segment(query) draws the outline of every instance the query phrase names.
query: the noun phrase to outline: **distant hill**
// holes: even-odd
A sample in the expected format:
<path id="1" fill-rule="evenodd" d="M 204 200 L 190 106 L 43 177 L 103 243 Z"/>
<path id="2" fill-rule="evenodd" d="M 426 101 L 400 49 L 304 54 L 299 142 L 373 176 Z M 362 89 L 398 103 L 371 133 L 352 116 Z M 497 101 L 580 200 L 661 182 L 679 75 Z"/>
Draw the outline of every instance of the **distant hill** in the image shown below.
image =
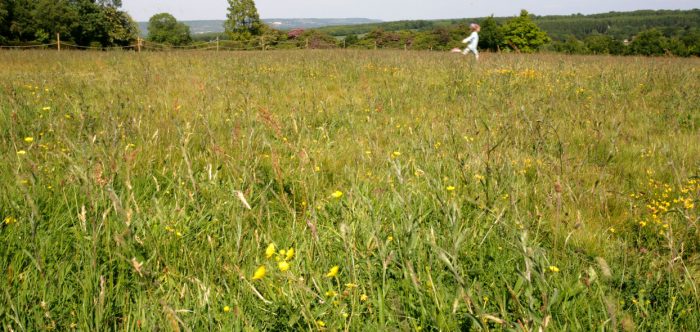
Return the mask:
<path id="1" fill-rule="evenodd" d="M 350 26 L 358 24 L 362 24 L 379 23 L 383 21 L 364 18 L 304 18 L 292 19 L 270 18 L 268 19 L 262 19 L 265 23 L 278 30 L 289 30 L 297 28 L 301 28 L 306 29 L 340 25 L 345 26 Z M 181 21 L 190 27 L 192 34 L 218 33 L 224 31 L 224 20 L 195 20 L 193 21 Z M 140 30 L 143 36 L 147 35 L 148 31 L 148 22 L 138 22 Z"/>
<path id="2" fill-rule="evenodd" d="M 672 35 L 681 30 L 700 28 L 700 8 L 690 10 L 641 10 L 629 12 L 615 12 L 587 15 L 578 14 L 564 15 L 534 16 L 534 21 L 555 40 L 562 40 L 570 36 L 574 36 L 579 39 L 594 33 L 605 34 L 621 39 L 629 38 L 644 30 L 651 28 L 657 28 L 667 35 Z M 318 29 L 333 36 L 362 35 L 377 29 L 381 29 L 385 31 L 398 31 L 402 30 L 425 31 L 448 27 L 456 25 L 482 21 L 485 17 L 477 18 L 463 18 L 436 20 L 413 20 L 371 23 L 348 26 L 329 26 Z M 513 17 L 495 17 L 496 21 L 503 23 Z"/>

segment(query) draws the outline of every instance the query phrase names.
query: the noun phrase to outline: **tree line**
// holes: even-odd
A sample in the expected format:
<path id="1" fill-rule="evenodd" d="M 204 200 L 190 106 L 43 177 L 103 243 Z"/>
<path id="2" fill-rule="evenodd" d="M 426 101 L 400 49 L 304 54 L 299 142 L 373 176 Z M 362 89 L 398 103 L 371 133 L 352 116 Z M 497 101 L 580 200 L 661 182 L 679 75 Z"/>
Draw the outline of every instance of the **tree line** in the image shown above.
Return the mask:
<path id="1" fill-rule="evenodd" d="M 533 21 L 550 35 L 553 40 L 563 40 L 571 34 L 580 39 L 594 33 L 605 34 L 620 40 L 629 39 L 641 32 L 653 28 L 661 29 L 664 34 L 668 36 L 678 33 L 685 29 L 700 28 L 700 8 L 691 10 L 643 10 L 628 12 L 616 12 L 587 15 L 578 14 L 566 15 L 550 15 L 544 16 L 532 15 Z M 318 28 L 323 32 L 333 36 L 362 35 L 379 28 L 388 31 L 410 30 L 415 31 L 425 31 L 448 27 L 471 22 L 479 22 L 487 18 L 485 17 L 439 20 L 410 20 L 390 22 L 372 23 L 357 25 L 333 26 Z M 492 17 L 499 24 L 503 24 L 513 17 Z"/>
<path id="2" fill-rule="evenodd" d="M 565 16 L 539 16 L 527 14 L 530 22 L 526 22 L 521 11 L 521 17 L 488 17 L 484 18 L 422 21 L 403 21 L 320 28 L 318 32 L 344 38 L 361 47 L 403 48 L 407 45 L 414 49 L 430 49 L 445 50 L 460 46 L 459 40 L 468 33 L 468 23 L 477 22 L 482 25 L 480 48 L 495 51 L 520 51 L 510 35 L 518 29 L 517 25 L 534 25 L 546 33 L 545 44 L 538 45 L 537 49 L 575 54 L 652 55 L 700 56 L 700 9 L 686 10 L 646 10 L 627 12 L 586 15 L 577 14 Z M 537 35 L 521 35 L 531 40 L 538 41 Z"/>
<path id="3" fill-rule="evenodd" d="M 124 46 L 131 44 L 138 37 L 138 27 L 131 17 L 124 11 L 119 10 L 122 4 L 120 0 L 0 0 L 0 44 L 5 45 L 33 43 L 46 43 L 56 39 L 56 34 L 60 34 L 62 40 L 74 43 L 80 46 L 97 46 L 101 47 Z"/>

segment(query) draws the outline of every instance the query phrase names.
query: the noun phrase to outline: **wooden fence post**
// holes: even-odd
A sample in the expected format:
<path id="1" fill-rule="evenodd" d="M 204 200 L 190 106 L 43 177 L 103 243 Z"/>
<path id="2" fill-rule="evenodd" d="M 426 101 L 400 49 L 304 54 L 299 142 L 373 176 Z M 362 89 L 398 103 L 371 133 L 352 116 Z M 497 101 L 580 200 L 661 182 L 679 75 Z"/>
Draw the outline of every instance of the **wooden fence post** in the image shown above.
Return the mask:
<path id="1" fill-rule="evenodd" d="M 61 46 L 60 33 L 58 33 L 56 34 L 57 42 L 57 49 L 60 53 L 61 49 Z"/>
<path id="2" fill-rule="evenodd" d="M 217 53 L 219 50 L 219 46 L 220 48 L 219 43 L 219 36 L 217 36 L 216 41 L 216 49 Z"/>
<path id="3" fill-rule="evenodd" d="M 139 52 L 140 54 L 141 50 L 141 40 L 140 36 L 138 37 L 137 38 L 137 52 Z"/>

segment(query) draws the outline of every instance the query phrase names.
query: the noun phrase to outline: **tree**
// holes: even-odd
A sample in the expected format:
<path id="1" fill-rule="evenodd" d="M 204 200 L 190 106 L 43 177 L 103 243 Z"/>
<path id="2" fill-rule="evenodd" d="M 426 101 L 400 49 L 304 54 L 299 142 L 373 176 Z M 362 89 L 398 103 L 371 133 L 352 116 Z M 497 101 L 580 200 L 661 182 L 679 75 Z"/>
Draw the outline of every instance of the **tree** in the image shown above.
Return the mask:
<path id="1" fill-rule="evenodd" d="M 127 13 L 118 10 L 121 5 L 121 0 L 0 0 L 0 39 L 16 42 L 38 41 L 45 42 L 54 38 L 56 33 L 60 33 L 62 40 L 76 43 L 81 46 L 93 44 L 97 46 L 126 45 L 135 39 L 138 29 Z"/>
<path id="2" fill-rule="evenodd" d="M 631 54 L 648 56 L 657 55 L 663 55 L 667 46 L 667 40 L 659 30 L 655 29 L 649 29 L 641 32 L 634 38 L 630 46 L 629 50 Z"/>
<path id="3" fill-rule="evenodd" d="M 539 28 L 534 22 L 526 10 L 522 10 L 519 17 L 510 20 L 506 22 L 502 29 L 503 33 L 503 39 L 505 44 L 517 51 L 528 53 L 536 51 L 541 46 L 551 41 L 546 32 Z"/>
<path id="4" fill-rule="evenodd" d="M 255 4 L 253 0 L 228 0 L 229 5 L 228 10 L 227 19 L 224 24 L 226 33 L 230 36 L 232 40 L 245 40 L 249 39 L 253 36 L 261 35 L 263 24 L 260 20 Z"/>
<path id="5" fill-rule="evenodd" d="M 117 10 L 116 7 L 109 6 L 111 7 L 106 7 L 104 12 L 105 22 L 108 28 L 107 30 L 108 42 L 111 45 L 125 46 L 131 44 L 137 37 L 139 33 L 139 29 L 137 23 L 125 12 Z M 188 31 L 189 36 L 189 27 L 187 27 Z"/>
<path id="6" fill-rule="evenodd" d="M 5 20 L 8 14 L 7 6 L 5 3 L 5 1 L 0 1 L 0 26 L 5 24 Z"/>
<path id="7" fill-rule="evenodd" d="M 177 46 L 186 44 L 191 42 L 190 27 L 181 22 L 178 22 L 170 13 L 159 13 L 150 18 L 148 26 L 148 40 L 158 43 L 162 43 Z"/>
<path id="8" fill-rule="evenodd" d="M 79 17 L 79 24 L 75 27 L 71 33 L 71 39 L 77 44 L 83 46 L 108 46 L 107 39 L 107 34 L 106 27 L 102 19 L 102 11 L 103 7 L 91 0 L 76 0 L 74 5 Z M 69 40 L 67 37 L 65 40 Z"/>
<path id="9" fill-rule="evenodd" d="M 337 45 L 337 40 L 333 37 L 325 33 L 313 29 L 305 31 L 302 35 L 298 40 L 298 43 L 301 43 L 302 39 L 305 43 L 309 43 L 303 46 L 312 49 L 326 49 L 335 48 Z"/>
<path id="10" fill-rule="evenodd" d="M 120 8 L 122 5 L 122 0 L 97 0 L 97 3 L 102 6 L 105 7 Z"/>
<path id="11" fill-rule="evenodd" d="M 690 55 L 690 51 L 680 38 L 672 38 L 667 40 L 667 47 L 669 52 L 675 56 L 686 57 Z"/>
<path id="12" fill-rule="evenodd" d="M 565 41 L 561 42 L 554 42 L 554 51 L 561 52 L 569 54 L 585 54 L 590 53 L 585 43 L 579 40 L 573 35 L 567 36 Z"/>
<path id="13" fill-rule="evenodd" d="M 19 41 L 29 41 L 34 40 L 35 34 L 37 29 L 35 25 L 35 21 L 32 13 L 36 5 L 34 0 L 0 0 L 2 4 L 2 9 L 6 12 L 4 15 L 4 22 L 0 26 L 0 34 L 8 40 Z"/>
<path id="14" fill-rule="evenodd" d="M 39 0 L 33 11 L 33 15 L 36 23 L 37 33 L 37 37 L 43 32 L 48 33 L 48 38 L 55 38 L 55 33 L 60 33 L 66 41 L 70 37 L 70 33 L 79 23 L 78 13 L 72 5 L 71 7 L 67 0 Z M 45 40 L 40 40 L 37 38 L 40 42 L 45 42 Z"/>
<path id="15" fill-rule="evenodd" d="M 4 0 L 0 0 L 0 27 L 5 27 L 7 24 L 6 20 L 9 13 L 7 6 L 7 5 Z M 0 44 L 5 43 L 6 39 L 5 34 L 3 30 L 5 29 L 1 28 L 0 29 Z"/>
<path id="16" fill-rule="evenodd" d="M 138 33 L 138 29 L 131 18 L 127 13 L 117 10 L 122 1 L 110 0 L 111 1 L 103 0 L 98 1 L 94 0 L 67 0 L 77 13 L 78 18 L 78 22 L 71 31 L 70 38 L 79 45 L 88 45 L 97 47 L 118 45 L 121 46 L 127 45 L 135 40 Z"/>
<path id="17" fill-rule="evenodd" d="M 487 49 L 493 51 L 498 51 L 503 43 L 503 32 L 501 29 L 501 27 L 492 15 L 483 20 L 480 25 L 481 27 L 481 31 L 479 34 L 479 46 L 484 49 Z"/>
<path id="18" fill-rule="evenodd" d="M 619 41 L 610 36 L 606 35 L 599 34 L 595 34 L 589 36 L 584 39 L 584 42 L 589 51 L 594 54 L 605 54 L 618 55 L 623 53 L 624 49 L 624 45 Z"/>
<path id="19" fill-rule="evenodd" d="M 345 47 L 350 47 L 358 43 L 359 42 L 359 38 L 354 34 L 348 34 L 344 39 L 344 43 Z"/>
<path id="20" fill-rule="evenodd" d="M 692 29 L 694 30 L 689 30 L 684 33 L 681 37 L 681 41 L 684 43 L 688 50 L 689 55 L 700 56 L 700 29 Z"/>

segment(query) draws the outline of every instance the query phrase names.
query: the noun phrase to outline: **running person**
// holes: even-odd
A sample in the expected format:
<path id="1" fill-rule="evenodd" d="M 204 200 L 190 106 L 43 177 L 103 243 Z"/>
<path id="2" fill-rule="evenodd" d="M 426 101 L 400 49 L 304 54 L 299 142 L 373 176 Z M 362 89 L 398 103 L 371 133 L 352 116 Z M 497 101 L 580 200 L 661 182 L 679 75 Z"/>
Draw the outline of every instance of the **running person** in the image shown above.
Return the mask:
<path id="1" fill-rule="evenodd" d="M 463 42 L 467 44 L 467 46 L 461 54 L 467 55 L 470 51 L 474 53 L 476 60 L 480 59 L 479 58 L 479 54 L 477 48 L 479 37 L 478 33 L 480 30 L 480 26 L 475 23 L 470 24 L 470 28 L 472 32 L 470 36 L 464 39 Z"/>

